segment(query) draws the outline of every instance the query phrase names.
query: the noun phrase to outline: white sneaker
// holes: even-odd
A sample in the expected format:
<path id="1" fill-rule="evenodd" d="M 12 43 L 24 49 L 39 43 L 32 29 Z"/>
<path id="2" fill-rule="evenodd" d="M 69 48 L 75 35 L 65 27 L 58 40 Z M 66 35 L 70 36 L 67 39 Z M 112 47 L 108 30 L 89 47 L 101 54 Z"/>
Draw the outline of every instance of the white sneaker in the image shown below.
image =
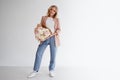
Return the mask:
<path id="1" fill-rule="evenodd" d="M 54 77 L 55 76 L 54 71 L 49 71 L 49 75 L 50 77 Z"/>
<path id="2" fill-rule="evenodd" d="M 30 78 L 34 77 L 37 73 L 38 72 L 34 71 L 29 74 L 31 75 L 28 75 L 28 78 Z"/>

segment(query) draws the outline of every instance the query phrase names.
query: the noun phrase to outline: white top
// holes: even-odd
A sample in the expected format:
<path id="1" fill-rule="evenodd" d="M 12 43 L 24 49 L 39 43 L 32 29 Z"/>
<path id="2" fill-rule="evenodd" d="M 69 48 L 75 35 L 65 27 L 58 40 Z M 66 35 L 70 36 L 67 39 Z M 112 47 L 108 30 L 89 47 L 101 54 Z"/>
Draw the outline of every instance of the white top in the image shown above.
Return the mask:
<path id="1" fill-rule="evenodd" d="M 53 18 L 49 17 L 47 17 L 46 24 L 46 25 L 52 32 L 53 34 L 54 32 L 54 23 L 55 25 Z"/>

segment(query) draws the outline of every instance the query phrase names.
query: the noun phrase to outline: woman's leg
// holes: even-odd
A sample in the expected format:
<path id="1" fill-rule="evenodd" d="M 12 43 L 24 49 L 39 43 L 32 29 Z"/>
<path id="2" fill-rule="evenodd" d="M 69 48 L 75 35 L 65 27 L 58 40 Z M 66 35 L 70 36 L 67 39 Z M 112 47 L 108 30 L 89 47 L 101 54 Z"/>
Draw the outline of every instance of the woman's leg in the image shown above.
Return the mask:
<path id="1" fill-rule="evenodd" d="M 50 58 L 49 71 L 50 71 L 54 70 L 55 66 L 55 62 L 56 52 L 55 39 L 54 35 L 53 37 L 50 38 Z"/>
<path id="2" fill-rule="evenodd" d="M 39 45 L 36 53 L 36 58 L 35 59 L 34 66 L 33 70 L 37 72 L 39 71 L 40 66 L 42 58 L 42 56 L 48 44 L 48 40 L 45 41 L 41 44 Z"/>

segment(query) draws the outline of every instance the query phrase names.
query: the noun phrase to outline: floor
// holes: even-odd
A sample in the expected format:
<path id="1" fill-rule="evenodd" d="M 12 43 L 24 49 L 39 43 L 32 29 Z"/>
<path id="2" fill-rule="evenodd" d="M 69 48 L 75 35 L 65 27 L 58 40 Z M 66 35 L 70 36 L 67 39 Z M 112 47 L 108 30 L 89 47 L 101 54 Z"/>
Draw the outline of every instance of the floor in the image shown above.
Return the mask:
<path id="1" fill-rule="evenodd" d="M 0 67 L 0 80 L 120 80 L 120 71 L 115 69 L 116 70 L 109 68 L 100 68 L 80 67 L 73 68 L 67 67 L 57 67 L 55 72 L 56 74 L 54 78 L 49 77 L 48 74 L 48 69 L 45 67 L 41 67 L 41 68 L 37 75 L 36 76 L 36 77 L 31 78 L 27 78 L 27 75 L 32 71 L 32 67 Z"/>

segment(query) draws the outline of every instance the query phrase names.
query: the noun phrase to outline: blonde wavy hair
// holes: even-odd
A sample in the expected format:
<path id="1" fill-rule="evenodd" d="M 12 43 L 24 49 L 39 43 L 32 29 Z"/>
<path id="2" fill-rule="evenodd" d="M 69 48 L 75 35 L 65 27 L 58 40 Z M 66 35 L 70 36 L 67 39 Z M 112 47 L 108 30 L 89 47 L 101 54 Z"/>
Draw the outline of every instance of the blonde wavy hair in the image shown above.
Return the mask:
<path id="1" fill-rule="evenodd" d="M 54 7 L 56 10 L 55 14 L 54 14 L 53 18 L 56 18 L 58 13 L 58 7 L 56 5 L 52 5 L 48 8 L 47 15 L 48 16 L 50 16 L 50 13 L 49 13 L 52 8 Z"/>

